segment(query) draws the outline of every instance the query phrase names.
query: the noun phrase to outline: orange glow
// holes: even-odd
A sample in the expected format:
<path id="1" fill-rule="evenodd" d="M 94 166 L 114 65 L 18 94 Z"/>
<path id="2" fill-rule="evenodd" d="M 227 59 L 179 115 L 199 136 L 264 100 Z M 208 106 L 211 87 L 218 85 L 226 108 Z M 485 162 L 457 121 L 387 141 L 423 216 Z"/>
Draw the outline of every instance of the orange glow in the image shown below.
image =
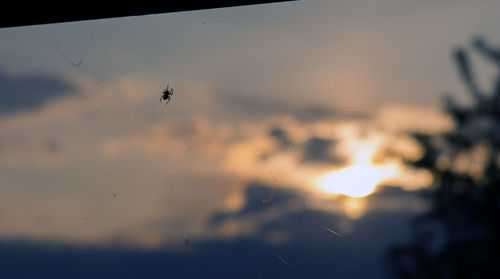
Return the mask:
<path id="1" fill-rule="evenodd" d="M 372 193 L 377 185 L 384 177 L 384 173 L 381 168 L 371 165 L 353 165 L 340 170 L 328 173 L 319 179 L 319 187 L 327 193 L 338 194 L 343 194 L 352 197 L 361 197 L 366 196 Z"/>
<path id="2" fill-rule="evenodd" d="M 383 141 L 382 137 L 373 134 L 370 138 L 360 141 L 352 140 L 344 147 L 351 158 L 351 164 L 344 168 L 335 170 L 321 176 L 317 181 L 318 187 L 324 192 L 332 194 L 342 194 L 354 198 L 358 198 L 366 196 L 373 193 L 377 185 L 384 181 L 389 179 L 397 173 L 394 165 L 388 164 L 382 165 L 374 164 L 374 159 L 380 146 Z"/>

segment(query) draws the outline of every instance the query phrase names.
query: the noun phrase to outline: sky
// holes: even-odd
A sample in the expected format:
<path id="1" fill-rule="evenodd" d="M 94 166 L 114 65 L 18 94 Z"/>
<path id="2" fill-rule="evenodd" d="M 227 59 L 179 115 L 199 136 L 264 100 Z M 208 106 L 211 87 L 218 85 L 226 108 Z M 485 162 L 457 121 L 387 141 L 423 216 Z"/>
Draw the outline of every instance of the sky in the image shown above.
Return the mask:
<path id="1" fill-rule="evenodd" d="M 198 276 L 206 272 L 214 277 L 320 277 L 334 270 L 339 278 L 356 278 L 370 274 L 383 278 L 383 252 L 392 242 L 407 239 L 410 217 L 425 210 L 426 204 L 417 194 L 432 183 L 431 174 L 404 166 L 403 159 L 417 158 L 423 152 L 407 132 L 414 131 L 434 133 L 453 128 L 453 122 L 439 109 L 444 92 L 468 102 L 450 55 L 455 46 L 468 47 L 475 36 L 483 36 L 493 44 L 500 43 L 497 12 L 500 6 L 496 1 L 305 1 L 0 29 L 0 247 L 0 259 L 11 262 L 8 274 L 25 261 L 47 277 L 58 277 L 87 263 L 88 271 L 74 275 L 125 278 L 134 274 Z M 477 67 L 483 86 L 490 86 L 491 67 L 478 61 Z M 169 104 L 160 103 L 160 96 L 168 84 L 175 91 Z M 159 260 L 166 259 L 173 271 L 161 270 Z M 97 259 L 102 259 L 115 269 L 104 270 Z M 41 254 L 50 255 L 43 264 L 39 262 Z M 59 269 L 62 260 L 68 269 Z M 227 262 L 234 261 L 231 268 L 226 269 Z"/>

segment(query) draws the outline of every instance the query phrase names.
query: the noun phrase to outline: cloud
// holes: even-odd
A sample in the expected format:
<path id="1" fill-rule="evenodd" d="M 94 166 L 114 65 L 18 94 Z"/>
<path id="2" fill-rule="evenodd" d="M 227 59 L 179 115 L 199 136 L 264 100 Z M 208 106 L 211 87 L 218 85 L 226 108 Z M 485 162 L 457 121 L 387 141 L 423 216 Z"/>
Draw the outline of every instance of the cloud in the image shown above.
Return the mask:
<path id="1" fill-rule="evenodd" d="M 311 164 L 300 164 L 303 156 L 314 161 L 333 161 L 332 148 L 351 138 L 337 136 L 354 125 L 326 120 L 303 122 L 299 119 L 269 117 L 262 121 L 242 118 L 237 123 L 216 121 L 207 114 L 195 114 L 190 104 L 196 104 L 195 91 L 189 95 L 178 95 L 161 114 L 157 108 L 158 96 L 148 81 L 124 78 L 96 88 L 84 84 L 80 99 L 62 99 L 32 113 L 2 120 L 8 136 L 4 143 L 11 153 L 10 159 L 22 160 L 17 164 L 1 163 L 8 166 L 0 171 L 1 197 L 10 197 L 2 199 L 1 217 L 5 225 L 0 232 L 3 238 L 54 239 L 78 244 L 60 249 L 55 245 L 14 244 L 4 240 L 0 245 L 12 254 L 27 250 L 23 262 L 36 267 L 40 253 L 51 254 L 35 270 L 39 273 L 56 278 L 63 275 L 53 271 L 57 263 L 64 262 L 69 270 L 86 270 L 83 276 L 99 274 L 100 266 L 96 258 L 110 265 L 108 276 L 137 277 L 147 272 L 168 277 L 183 275 L 199 278 L 201 273 L 181 252 L 184 234 L 188 234 L 193 247 L 209 270 L 203 273 L 225 278 L 241 277 L 242 269 L 253 275 L 256 266 L 264 277 L 286 277 L 289 271 L 268 249 L 274 249 L 294 267 L 307 263 L 312 269 L 336 273 L 341 278 L 347 274 L 365 275 L 380 267 L 373 265 L 365 271 L 359 271 L 357 264 L 340 260 L 333 263 L 328 259 L 356 258 L 359 264 L 371 264 L 387 239 L 379 239 L 385 232 L 379 227 L 376 235 L 368 235 L 374 225 L 359 237 L 378 241 L 373 253 L 350 252 L 346 243 L 334 238 L 320 226 L 328 226 L 345 235 L 356 232 L 355 219 L 350 220 L 339 204 L 337 208 L 314 206 L 318 201 L 308 195 L 315 187 L 308 180 L 324 169 Z M 40 146 L 48 156 L 64 153 L 69 157 L 54 170 L 43 169 L 49 159 L 26 152 L 15 155 L 12 146 L 19 134 L 24 136 L 29 144 L 17 146 L 16 151 L 29 151 L 26 146 Z M 370 218 L 391 228 L 392 238 L 399 234 L 393 231 L 403 219 L 383 219 L 406 214 L 405 207 L 395 207 L 397 212 L 386 211 Z M 262 151 L 272 152 L 276 141 L 285 140 L 296 145 L 289 151 L 277 150 L 265 163 L 257 158 Z M 308 278 L 323 277 L 297 268 L 298 274 Z M 380 203 L 367 203 L 364 210 L 368 211 Z M 327 204 L 334 204 L 338 200 L 325 198 Z M 164 261 L 173 267 L 165 271 Z M 248 263 L 256 260 L 258 264 L 250 267 Z M 235 258 L 234 251 L 246 251 L 239 253 Z M 121 245 L 134 248 L 120 249 Z M 151 248 L 147 252 L 138 248 Z M 107 258 L 99 255 L 114 255 Z M 162 261 L 162 270 L 157 264 Z"/>
<path id="2" fill-rule="evenodd" d="M 450 117 L 441 110 L 427 107 L 403 104 L 386 104 L 379 109 L 374 118 L 374 121 L 383 127 L 390 130 L 403 132 L 416 131 L 430 133 L 435 133 L 445 131 L 451 129 L 454 125 Z"/>
<path id="3" fill-rule="evenodd" d="M 21 111 L 38 109 L 53 100 L 77 93 L 76 86 L 69 81 L 61 78 L 44 74 L 10 75 L 0 71 L 0 97 L 2 101 L 0 104 L 0 116 L 6 115 Z"/>
<path id="4" fill-rule="evenodd" d="M 425 200 L 421 199 L 422 190 L 408 191 L 400 187 L 383 185 L 378 187 L 376 192 L 361 199 L 344 196 L 320 195 L 308 192 L 304 189 L 293 189 L 280 185 L 275 185 L 257 181 L 249 181 L 244 188 L 243 199 L 243 205 L 233 210 L 216 213 L 211 217 L 209 224 L 214 227 L 218 227 L 223 230 L 225 225 L 231 224 L 234 233 L 228 236 L 232 237 L 245 235 L 253 237 L 259 233 L 259 229 L 267 223 L 271 223 L 293 212 L 312 211 L 318 211 L 317 215 L 326 214 L 334 214 L 338 220 L 338 227 L 347 232 L 354 223 L 374 211 L 387 212 L 395 212 L 406 211 L 415 213 L 424 211 L 428 205 Z"/>
<path id="5" fill-rule="evenodd" d="M 283 129 L 276 127 L 269 131 L 269 135 L 276 138 L 278 140 L 287 140 L 287 136 L 286 132 Z"/>
<path id="6" fill-rule="evenodd" d="M 190 243 L 190 251 L 185 250 L 183 236 L 171 236 L 169 241 L 152 249 L 135 248 L 106 245 L 73 245 L 50 242 L 39 242 L 16 240 L 0 240 L 0 258 L 4 259 L 4 274 L 13 275 L 17 278 L 31 278 L 35 275 L 39 277 L 66 278 L 69 272 L 77 277 L 136 278 L 142 276 L 196 278 L 204 277 L 213 278 L 301 278 L 324 278 L 334 274 L 336 278 L 386 278 L 384 261 L 385 251 L 392 244 L 406 239 L 409 234 L 408 222 L 413 216 L 413 211 L 406 209 L 391 211 L 374 209 L 359 219 L 344 225 L 346 218 L 341 213 L 316 210 L 306 207 L 290 207 L 295 199 L 304 201 L 304 196 L 297 191 L 279 190 L 276 194 L 276 201 L 261 207 L 261 194 L 273 188 L 262 183 L 249 182 L 245 197 L 249 204 L 231 215 L 212 215 L 221 216 L 215 224 L 219 225 L 234 220 L 243 222 L 251 216 L 255 216 L 256 226 L 253 234 L 246 236 L 239 235 L 229 238 L 206 238 L 189 235 Z M 384 192 L 390 196 L 399 195 L 413 195 L 392 188 Z M 272 218 L 262 218 L 286 204 L 288 208 Z M 338 233 L 332 233 L 324 228 L 328 228 Z M 283 264 L 282 258 L 292 269 Z"/>
<path id="7" fill-rule="evenodd" d="M 302 162 L 306 163 L 311 162 L 320 162 L 333 164 L 338 165 L 344 165 L 347 161 L 346 159 L 341 157 L 334 154 L 334 150 L 331 148 L 336 146 L 337 141 L 333 139 L 325 139 L 317 137 L 312 137 L 304 143 L 303 151 L 302 156 Z"/>
<path id="8" fill-rule="evenodd" d="M 0 140 L 2 144 L 0 166 L 18 168 L 31 166 L 45 168 L 60 167 L 85 153 L 87 157 L 94 153 L 92 147 L 99 132 L 109 128 L 111 114 L 115 113 L 114 118 L 118 124 L 123 120 L 128 120 L 117 112 L 122 104 L 137 103 L 137 83 L 131 82 L 125 79 L 97 88 L 92 81 L 84 77 L 67 81 L 43 75 L 12 76 L 0 75 L 0 79 L 6 90 L 0 90 L 0 95 L 4 95 L 7 102 L 0 104 L 0 114 L 9 114 L 9 117 L 0 117 L 0 124 L 4 130 Z M 99 122 L 94 120 L 100 116 Z M 131 125 L 131 121 L 126 124 Z"/>
<path id="9" fill-rule="evenodd" d="M 178 236 L 188 231 L 196 233 L 207 216 L 201 212 L 213 212 L 223 201 L 236 179 L 220 171 L 219 149 L 224 145 L 224 135 L 228 134 L 223 126 L 215 126 L 203 116 L 175 117 L 166 117 L 188 98 L 197 94 L 195 90 L 188 96 L 182 94 L 166 107 L 159 103 L 160 90 L 148 79 L 124 77 L 97 85 L 91 80 L 81 77 L 73 81 L 79 93 L 73 97 L 55 99 L 36 110 L 31 110 L 0 119 L 2 129 L 0 159 L 0 211 L 3 225 L 0 229 L 0 238 L 21 237 L 32 239 L 56 239 L 73 243 L 108 243 L 118 237 L 123 244 L 151 247 L 165 241 L 165 231 L 173 231 Z M 118 193 L 114 199 L 112 193 Z"/>
<path id="10" fill-rule="evenodd" d="M 235 211 L 231 212 L 217 213 L 211 218 L 210 223 L 212 225 L 216 225 L 221 224 L 224 220 L 243 217 L 264 212 L 271 207 L 279 207 L 286 206 L 299 199 L 298 195 L 289 189 L 274 188 L 264 183 L 256 181 L 252 181 L 247 183 L 245 187 L 244 200 L 244 206 Z"/>
<path id="11" fill-rule="evenodd" d="M 167 241 L 166 233 L 180 237 L 187 232 L 192 236 L 221 239 L 256 235 L 262 222 L 270 222 L 287 213 L 302 210 L 305 205 L 302 199 L 285 199 L 292 191 L 280 191 L 291 188 L 305 193 L 320 193 L 314 179 L 332 170 L 331 162 L 337 162 L 337 153 L 348 156 L 358 147 L 344 148 L 368 119 L 320 119 L 313 121 L 304 121 L 295 117 L 274 115 L 260 119 L 240 117 L 229 108 L 220 106 L 210 88 L 202 84 L 177 84 L 175 99 L 166 107 L 159 103 L 160 91 L 152 79 L 126 76 L 97 85 L 84 77 L 73 81 L 79 92 L 78 96 L 57 99 L 36 110 L 0 119 L 2 130 L 2 155 L 0 159 L 1 208 L 4 224 L 0 230 L 1 237 L 19 236 L 34 239 L 59 239 L 74 243 L 114 243 L 144 247 L 156 247 Z M 264 237 L 274 244 L 288 238 L 287 233 L 280 230 L 269 230 Z M 317 207 L 319 211 L 343 213 L 341 204 L 337 208 Z M 263 200 L 271 200 L 268 208 L 256 213 Z M 304 155 L 311 162 L 327 162 L 327 164 L 303 164 Z M 267 188 L 259 188 L 246 181 L 258 181 Z M 217 226 L 208 226 L 212 217 L 220 220 Z M 289 142 L 284 149 L 275 145 L 281 141 Z M 314 207 L 317 201 L 307 199 L 307 206 Z M 259 159 L 262 153 L 270 154 L 267 160 Z M 242 208 L 247 211 L 233 213 Z M 228 218 L 239 214 L 240 218 Z"/>
<path id="12" fill-rule="evenodd" d="M 335 118 L 342 119 L 349 118 L 358 119 L 367 117 L 367 115 L 361 112 L 355 111 L 339 111 L 322 105 L 310 104 L 306 101 L 303 103 L 297 104 L 292 101 L 277 101 L 271 98 L 266 98 L 259 96 L 250 97 L 243 94 L 218 94 L 220 100 L 229 113 L 242 117 L 253 119 L 258 119 L 267 118 L 273 116 L 290 116 L 304 122 L 316 121 Z"/>

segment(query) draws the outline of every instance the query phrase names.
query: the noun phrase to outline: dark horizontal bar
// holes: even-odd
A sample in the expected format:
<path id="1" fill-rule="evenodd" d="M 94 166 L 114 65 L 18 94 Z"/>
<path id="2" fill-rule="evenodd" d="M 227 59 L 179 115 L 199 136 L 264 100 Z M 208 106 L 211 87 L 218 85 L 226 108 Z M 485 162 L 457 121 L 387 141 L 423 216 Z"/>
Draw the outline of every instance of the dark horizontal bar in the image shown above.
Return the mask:
<path id="1" fill-rule="evenodd" d="M 73 1 L 69 0 L 64 2 L 58 1 L 5 1 L 0 12 L 0 28 L 55 23 L 112 18 L 118 17 L 135 16 L 197 10 L 261 4 L 290 1 L 291 0 L 241 0 L 227 1 L 222 0 L 216 1 L 184 1 L 180 0 L 176 1 L 132 1 L 122 0 L 119 4 L 112 6 L 104 1 L 87 1 L 83 0 Z"/>

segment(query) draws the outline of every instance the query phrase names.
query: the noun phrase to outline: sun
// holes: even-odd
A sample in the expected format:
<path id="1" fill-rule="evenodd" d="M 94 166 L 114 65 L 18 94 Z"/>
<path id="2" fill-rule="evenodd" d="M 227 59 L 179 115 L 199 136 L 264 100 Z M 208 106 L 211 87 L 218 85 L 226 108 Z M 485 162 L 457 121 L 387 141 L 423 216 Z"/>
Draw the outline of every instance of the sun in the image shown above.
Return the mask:
<path id="1" fill-rule="evenodd" d="M 380 167 L 368 164 L 363 165 L 354 165 L 335 171 L 329 173 L 319 178 L 318 184 L 320 189 L 328 193 L 335 194 L 343 194 L 348 196 L 357 198 L 366 196 L 372 193 L 380 182 L 384 179 L 385 175 L 384 170 Z"/>

